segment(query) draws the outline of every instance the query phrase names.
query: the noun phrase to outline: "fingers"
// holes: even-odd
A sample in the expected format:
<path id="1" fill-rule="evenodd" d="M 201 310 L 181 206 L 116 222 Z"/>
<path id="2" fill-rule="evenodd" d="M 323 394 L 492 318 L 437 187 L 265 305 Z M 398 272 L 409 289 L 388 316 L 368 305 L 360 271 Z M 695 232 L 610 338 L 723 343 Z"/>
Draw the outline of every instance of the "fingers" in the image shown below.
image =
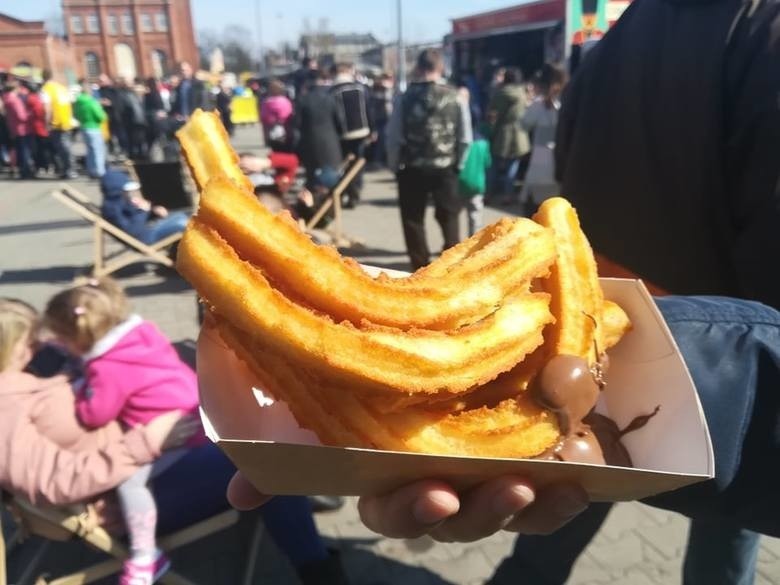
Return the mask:
<path id="1" fill-rule="evenodd" d="M 445 484 L 435 481 L 422 481 L 401 488 L 389 494 L 381 496 L 363 497 L 359 500 L 358 507 L 362 521 L 369 529 L 389 537 L 398 538 L 415 538 L 428 533 L 436 526 L 459 511 L 459 500 L 453 489 Z"/>
<path id="2" fill-rule="evenodd" d="M 251 510 L 260 506 L 270 500 L 271 496 L 264 495 L 259 493 L 239 471 L 232 478 L 227 488 L 227 498 L 229 503 L 235 508 L 240 511 L 244 511 Z"/>
<path id="3" fill-rule="evenodd" d="M 587 493 L 580 486 L 573 484 L 559 484 L 550 486 L 538 495 L 534 504 L 514 518 L 504 529 L 525 534 L 549 534 L 560 528 L 586 509 L 589 503 Z"/>
<path id="4" fill-rule="evenodd" d="M 535 493 L 531 486 L 521 478 L 507 476 L 482 484 L 463 496 L 458 514 L 448 519 L 430 532 L 434 539 L 445 542 L 469 542 L 490 536 L 513 522 L 516 516 L 534 503 Z"/>
<path id="5" fill-rule="evenodd" d="M 478 486 L 460 498 L 450 486 L 438 481 L 422 481 L 401 488 L 387 495 L 361 498 L 358 505 L 361 519 L 369 529 L 392 538 L 414 538 L 427 534 L 441 542 L 469 542 L 490 536 L 501 529 L 527 534 L 548 534 L 561 527 L 585 509 L 589 503 L 587 495 L 580 486 L 565 484 L 553 485 L 538 493 L 522 477 L 506 476 Z"/>

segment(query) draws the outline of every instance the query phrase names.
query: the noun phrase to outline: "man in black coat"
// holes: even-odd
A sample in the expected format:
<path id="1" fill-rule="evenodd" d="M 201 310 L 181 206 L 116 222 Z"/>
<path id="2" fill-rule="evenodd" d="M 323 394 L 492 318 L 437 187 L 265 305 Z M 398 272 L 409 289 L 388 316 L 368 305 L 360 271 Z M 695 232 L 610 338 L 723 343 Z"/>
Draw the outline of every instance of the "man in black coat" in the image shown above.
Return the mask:
<path id="1" fill-rule="evenodd" d="M 780 309 L 780 116 L 780 1 L 764 0 L 635 0 L 612 30 L 587 54 L 564 96 L 556 145 L 556 170 L 563 194 L 573 202 L 594 249 L 618 275 L 639 275 L 658 289 L 681 295 L 722 295 L 756 300 Z M 708 314 L 681 315 L 662 298 L 658 302 L 673 332 L 679 339 L 708 417 L 716 458 L 716 479 L 649 499 L 648 503 L 680 512 L 693 519 L 684 571 L 684 584 L 744 585 L 752 583 L 759 538 L 744 527 L 776 535 L 776 513 L 766 497 L 778 480 L 776 453 L 780 442 L 777 380 L 780 369 L 777 327 L 768 309 L 755 305 L 761 325 L 748 326 L 736 301 L 714 302 Z M 490 584 L 522 582 L 557 585 L 566 582 L 573 563 L 606 518 L 610 504 L 596 504 L 552 537 L 518 537 L 514 555 L 502 563 Z M 725 358 L 729 348 L 741 347 L 742 363 Z M 748 340 L 757 332 L 758 348 Z"/>
<path id="2" fill-rule="evenodd" d="M 306 171 L 307 185 L 310 189 L 317 183 L 316 178 L 318 174 L 327 170 L 338 171 L 343 159 L 340 140 L 343 123 L 333 97 L 329 92 L 329 78 L 324 70 L 312 70 L 309 88 L 296 102 L 292 127 L 298 156 Z"/>
<path id="3" fill-rule="evenodd" d="M 187 61 L 180 63 L 180 83 L 174 88 L 171 100 L 171 113 L 178 121 L 185 121 L 192 113 L 196 108 L 206 109 L 210 109 L 210 103 L 208 93 L 204 83 L 193 76 L 193 70 L 191 65 Z"/>

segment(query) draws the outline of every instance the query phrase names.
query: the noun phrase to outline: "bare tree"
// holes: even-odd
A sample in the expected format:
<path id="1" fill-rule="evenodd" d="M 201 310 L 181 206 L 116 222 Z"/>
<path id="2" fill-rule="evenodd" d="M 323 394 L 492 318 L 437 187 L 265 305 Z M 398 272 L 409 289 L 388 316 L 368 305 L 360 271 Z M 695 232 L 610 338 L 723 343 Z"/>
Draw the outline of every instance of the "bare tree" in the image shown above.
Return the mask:
<path id="1" fill-rule="evenodd" d="M 208 69 L 210 65 L 210 58 L 215 48 L 220 48 L 222 52 L 226 71 L 235 72 L 252 71 L 254 63 L 251 53 L 251 48 L 253 44 L 251 31 L 247 28 L 239 25 L 229 25 L 219 34 L 211 29 L 201 30 L 198 34 L 198 42 L 201 68 Z"/>

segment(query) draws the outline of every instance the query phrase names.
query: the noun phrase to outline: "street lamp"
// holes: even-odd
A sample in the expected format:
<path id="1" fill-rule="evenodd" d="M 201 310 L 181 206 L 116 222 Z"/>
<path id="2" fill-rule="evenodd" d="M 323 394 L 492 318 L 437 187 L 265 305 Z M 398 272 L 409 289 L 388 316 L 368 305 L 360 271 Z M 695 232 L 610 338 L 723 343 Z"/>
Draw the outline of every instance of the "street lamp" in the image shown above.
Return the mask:
<path id="1" fill-rule="evenodd" d="M 406 63 L 403 36 L 402 13 L 402 0 L 397 0 L 397 23 L 398 31 L 397 48 L 398 70 L 398 88 L 402 93 L 406 88 Z"/>
<path id="2" fill-rule="evenodd" d="M 262 23 L 261 16 L 261 4 L 260 0 L 255 0 L 256 36 L 258 63 L 258 73 L 263 74 L 265 68 L 262 43 L 262 34 L 261 27 Z"/>

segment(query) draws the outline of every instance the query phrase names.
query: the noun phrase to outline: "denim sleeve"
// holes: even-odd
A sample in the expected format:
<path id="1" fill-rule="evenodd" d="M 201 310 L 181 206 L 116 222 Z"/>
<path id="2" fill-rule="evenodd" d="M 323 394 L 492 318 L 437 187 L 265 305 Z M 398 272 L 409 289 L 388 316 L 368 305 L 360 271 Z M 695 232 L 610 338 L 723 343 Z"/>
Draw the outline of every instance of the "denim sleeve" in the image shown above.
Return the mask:
<path id="1" fill-rule="evenodd" d="M 715 479 L 648 499 L 646 503 L 681 513 L 692 518 L 713 519 L 775 536 L 780 536 L 780 313 L 760 303 L 717 297 L 663 297 L 656 300 L 689 368 L 705 413 L 712 439 L 715 458 Z"/>

